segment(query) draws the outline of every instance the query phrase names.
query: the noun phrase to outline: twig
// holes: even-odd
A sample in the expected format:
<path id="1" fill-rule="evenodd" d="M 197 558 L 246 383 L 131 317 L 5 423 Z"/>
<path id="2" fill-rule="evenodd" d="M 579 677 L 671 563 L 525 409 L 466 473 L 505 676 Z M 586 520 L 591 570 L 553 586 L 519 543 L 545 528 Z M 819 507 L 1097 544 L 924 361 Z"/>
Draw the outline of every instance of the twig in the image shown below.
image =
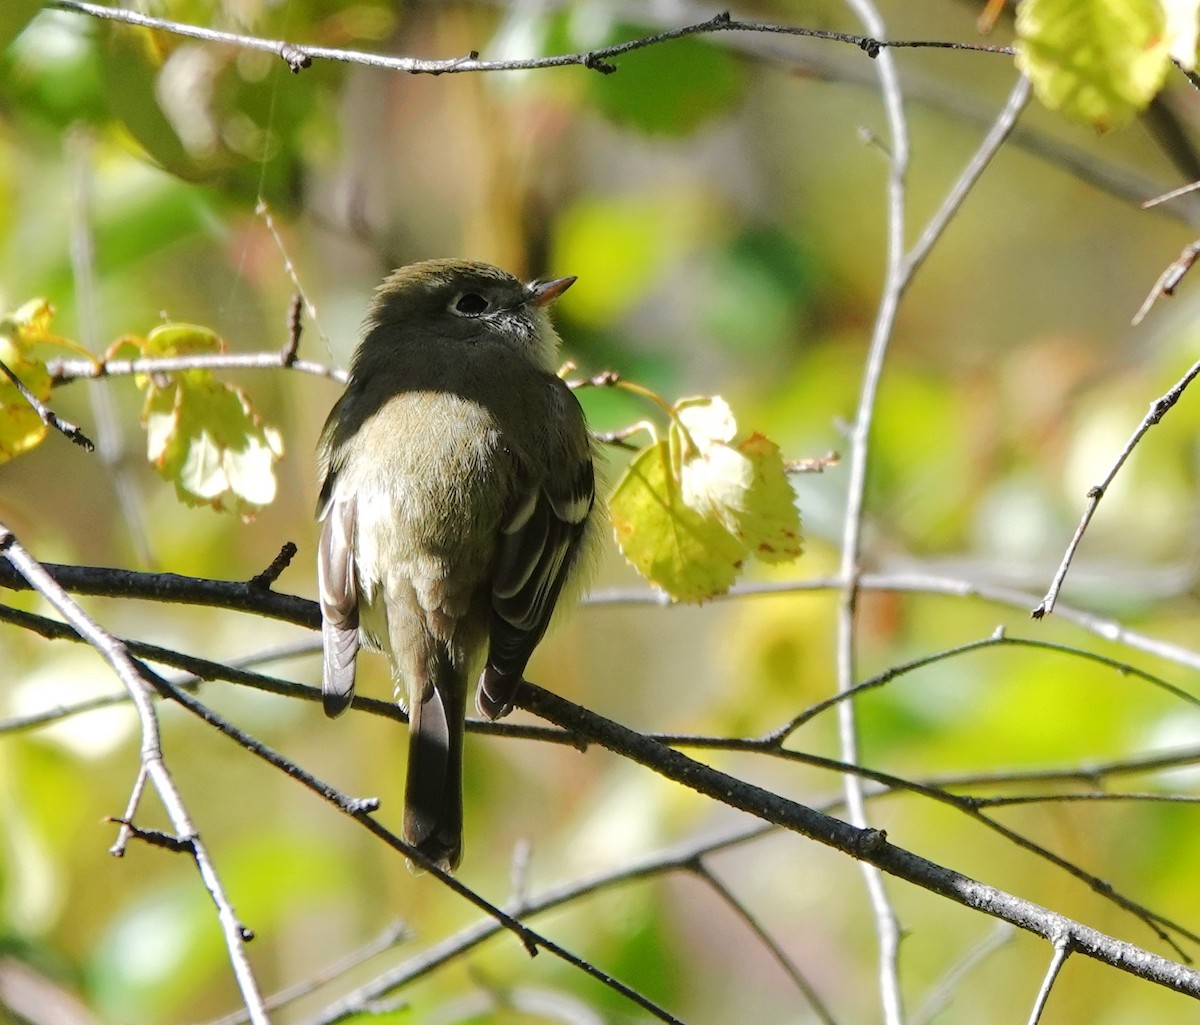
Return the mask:
<path id="1" fill-rule="evenodd" d="M 727 11 L 700 22 L 590 51 L 545 57 L 502 60 L 481 60 L 477 52 L 449 59 L 426 59 L 388 56 L 358 51 L 273 40 L 217 30 L 145 15 L 132 10 L 103 6 L 81 0 L 50 0 L 49 6 L 66 11 L 163 31 L 204 41 L 275 54 L 285 61 L 293 72 L 298 72 L 320 58 L 404 73 L 437 75 L 460 73 L 530 70 L 577 65 L 607 75 L 617 70 L 611 59 L 634 51 L 693 35 L 721 32 L 771 33 L 819 39 L 856 46 L 872 58 L 892 48 L 929 48 L 991 53 L 1012 56 L 1015 51 L 1010 47 L 939 40 L 885 40 L 866 36 L 777 24 L 734 20 Z"/>
<path id="2" fill-rule="evenodd" d="M 190 843 L 189 851 L 216 907 L 229 958 L 253 1025 L 269 1025 L 253 972 L 247 959 L 244 944 L 249 935 L 238 919 L 217 875 L 215 868 L 183 803 L 163 758 L 157 719 L 149 690 L 138 667 L 120 643 L 107 633 L 78 606 L 41 565 L 26 552 L 6 526 L 0 523 L 0 553 L 97 651 L 110 665 L 128 691 L 137 709 L 142 731 L 141 766 L 160 797 L 178 837 Z"/>
<path id="3" fill-rule="evenodd" d="M 1100 654 L 1058 643 L 1010 636 L 999 630 L 989 637 L 968 642 L 912 659 L 883 671 L 845 691 L 810 706 L 779 727 L 760 738 L 766 745 L 779 746 L 799 728 L 834 705 L 885 685 L 911 672 L 950 658 L 993 647 L 1014 646 L 1065 654 L 1107 666 L 1122 674 L 1140 679 L 1189 704 L 1200 707 L 1200 698 L 1153 674 Z"/>
<path id="4" fill-rule="evenodd" d="M 1053 986 L 1062 968 L 1071 952 L 1070 938 L 1064 935 L 1054 941 L 1054 952 L 1028 1020 L 1028 1025 L 1038 1025 Z"/>
<path id="5" fill-rule="evenodd" d="M 280 551 L 265 570 L 251 578 L 249 582 L 250 586 L 268 591 L 288 566 L 294 558 L 298 551 L 298 547 L 294 542 L 288 541 L 282 545 Z"/>
<path id="6" fill-rule="evenodd" d="M 1128 457 L 1144 435 L 1176 404 L 1188 386 L 1200 373 L 1200 362 L 1196 362 L 1168 392 L 1152 402 L 1148 412 L 1127 441 L 1103 479 L 1087 492 L 1088 501 L 1082 517 L 1066 550 L 1047 593 L 1031 612 L 1032 619 L 1040 619 L 1054 610 L 1056 601 L 1077 549 L 1101 499 Z"/>
<path id="7" fill-rule="evenodd" d="M 677 1018 L 639 992 L 492 904 L 384 826 L 373 814 L 378 808 L 378 800 L 351 798 L 280 755 L 191 696 L 143 666 L 141 671 L 162 695 L 174 701 L 252 754 L 269 763 L 326 800 L 444 885 L 512 932 L 531 956 L 543 949 L 595 979 L 669 1025 L 682 1025 Z"/>
<path id="8" fill-rule="evenodd" d="M 1162 272 L 1131 321 L 1133 326 L 1138 326 L 1160 298 L 1173 296 L 1179 284 L 1200 255 L 1200 239 L 1184 247 L 1179 257 Z"/>
<path id="9" fill-rule="evenodd" d="M 121 825 L 116 840 L 108 852 L 115 857 L 124 857 L 129 839 L 133 833 L 132 823 L 144 792 L 147 775 L 145 764 L 140 762 L 124 815 L 121 819 L 117 820 Z M 126 692 L 123 696 L 127 700 L 132 700 Z"/>
<path id="10" fill-rule="evenodd" d="M 297 292 L 293 297 L 289 307 L 288 318 L 288 336 L 281 352 L 282 365 L 288 368 L 292 367 L 297 359 L 299 345 L 303 327 L 302 318 L 304 299 L 301 293 Z"/>
<path id="11" fill-rule="evenodd" d="M 891 53 L 882 52 L 875 68 L 889 131 L 888 175 L 886 189 L 887 248 L 885 278 L 862 374 L 855 417 L 849 435 L 850 452 L 839 569 L 840 586 L 836 614 L 836 672 L 838 693 L 849 691 L 857 681 L 857 607 L 868 468 L 876 401 L 898 309 L 906 284 L 904 256 L 906 208 L 906 180 L 909 158 L 909 136 L 899 77 Z M 902 1025 L 904 1017 L 899 972 L 900 929 L 878 866 L 865 859 L 861 866 L 875 921 L 879 950 L 880 997 L 885 1025 Z M 853 701 L 837 705 L 838 738 L 842 760 L 855 765 L 860 761 L 857 719 Z M 843 782 L 849 820 L 856 826 L 866 829 L 867 819 L 861 780 L 855 775 L 845 775 Z M 848 5 L 869 32 L 883 35 L 883 21 L 871 0 L 847 0 Z"/>
<path id="12" fill-rule="evenodd" d="M 44 424 L 57 430 L 74 443 L 90 452 L 95 450 L 95 445 L 82 429 L 60 417 L 34 394 L 5 362 L 0 359 L 0 369 L 18 391 L 23 399 L 37 414 Z"/>
<path id="13" fill-rule="evenodd" d="M 97 362 L 79 359 L 70 360 L 64 359 L 47 361 L 47 368 L 53 384 L 58 385 L 75 380 L 141 374 L 172 373 L 197 369 L 262 369 L 266 370 L 289 369 L 345 383 L 348 374 L 343 370 L 315 362 L 289 357 L 286 347 L 278 351 L 253 353 L 210 353 L 185 356 L 142 358 L 130 360 L 108 360 Z"/>
<path id="14" fill-rule="evenodd" d="M 1015 84 L 1004 107 L 981 143 L 905 258 L 902 279 L 909 280 L 919 270 L 932 249 L 962 205 L 971 190 L 1015 128 L 1018 119 L 1031 97 L 1030 81 L 1021 74 Z"/>

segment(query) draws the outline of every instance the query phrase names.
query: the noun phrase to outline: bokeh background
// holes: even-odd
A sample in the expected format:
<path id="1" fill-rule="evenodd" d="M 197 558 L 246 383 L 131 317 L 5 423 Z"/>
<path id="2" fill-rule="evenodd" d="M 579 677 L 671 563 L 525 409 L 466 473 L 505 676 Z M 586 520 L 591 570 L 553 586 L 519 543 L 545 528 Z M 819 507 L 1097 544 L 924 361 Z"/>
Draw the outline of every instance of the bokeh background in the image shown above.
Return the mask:
<path id="1" fill-rule="evenodd" d="M 0 71 L 0 310 L 43 295 L 57 307 L 56 329 L 98 352 L 167 318 L 210 326 L 238 353 L 279 348 L 297 280 L 310 304 L 300 351 L 306 359 L 346 366 L 372 289 L 392 266 L 435 256 L 470 255 L 524 274 L 580 275 L 556 309 L 566 353 L 585 374 L 611 368 L 670 397 L 719 393 L 794 459 L 845 450 L 884 271 L 888 132 L 871 59 L 854 46 L 771 35 L 698 36 L 627 54 L 607 77 L 583 68 L 428 77 L 319 61 L 297 76 L 271 56 L 45 10 L 15 34 L 24 5 L 12 5 Z M 872 439 L 866 565 L 1043 592 L 1094 484 L 1147 409 L 1196 359 L 1200 283 L 1188 280 L 1135 330 L 1129 321 L 1160 271 L 1193 236 L 1187 200 L 1147 212 L 1134 202 L 1189 179 L 1198 99 L 1181 76 L 1153 112 L 1126 129 L 1100 136 L 1032 106 L 925 264 L 901 307 Z M 138 844 L 120 861 L 107 854 L 138 763 L 134 713 L 120 706 L 0 736 L 0 947 L 8 975 L 22 966 L 79 1003 L 76 1022 L 200 1022 L 238 1005 L 214 911 L 190 863 Z M 416 936 L 278 1016 L 301 1022 L 346 988 L 477 920 L 477 912 L 304 790 L 174 708 L 162 709 L 168 759 L 241 917 L 255 932 L 252 961 L 267 991 L 310 977 L 400 919 Z M 338 386 L 298 372 L 229 373 L 285 439 L 277 501 L 252 522 L 185 506 L 145 462 L 139 392 L 128 378 L 58 388 L 54 407 L 103 442 L 90 457 L 58 437 L 0 468 L 0 516 L 39 559 L 246 580 L 292 539 L 301 550 L 278 589 L 314 596 L 314 443 Z M 638 730 L 756 737 L 834 691 L 834 595 L 817 591 L 676 607 L 613 599 L 587 607 L 545 641 L 529 677 Z M 1003 648 L 937 663 L 860 701 L 864 762 L 908 778 L 1085 766 L 1196 746 L 1196 709 L 1113 669 L 1047 652 Z M 472 736 L 467 748 L 467 847 L 460 878 L 498 903 L 508 898 L 513 861 L 526 846 L 531 893 L 740 823 L 741 817 L 602 751 Z M 699 879 L 669 875 L 588 896 L 536 925 L 690 1022 L 818 1020 L 760 941 Z M 146 12 L 252 35 L 397 54 L 502 58 L 587 50 L 711 15 L 694 3 L 440 3 L 154 0 Z M 1196 651 L 1198 400 L 1188 393 L 1128 462 L 1090 529 L 1062 599 Z M 811 980 L 839 1022 L 876 1020 L 875 938 L 859 870 L 850 860 L 794 836 L 774 834 L 711 859 L 711 866 Z M 1007 823 L 1184 925 L 1200 924 L 1195 872 L 1200 836 L 1193 804 L 1039 804 L 996 813 Z M 547 954 L 532 961 L 506 936 L 410 986 L 395 1021 L 635 1021 L 640 1012 Z M 939 204 L 1016 80 L 1011 57 L 973 52 L 897 51 L 914 151 L 907 192 L 910 242 Z M 383 820 L 399 824 L 405 729 L 363 714 L 329 722 L 314 705 L 210 683 L 202 700 L 342 791 L 381 798 Z M 896 795 L 870 807 L 894 843 L 1168 955 L 1143 925 L 1064 873 L 939 804 Z M 864 595 L 860 611 L 861 675 L 1006 629 L 1103 653 L 1196 690 L 1196 672 L 1102 640 L 1059 619 L 1031 625 L 1026 606 L 909 593 Z M 111 631 L 225 661 L 315 640 L 297 628 L 229 612 L 87 598 L 85 606 Z M 92 651 L 2 630 L 0 712 L 4 720 L 120 688 Z M 905 996 L 914 1010 L 994 927 L 988 919 L 896 882 Z M 1200 1020 L 1188 1000 L 1075 957 L 1052 995 L 1048 1020 L 1098 1024 Z M 1016 935 L 971 970 L 938 1020 L 985 1024 L 1027 1015 L 1050 953 L 1040 940 Z M 748 581 L 809 580 L 835 571 L 847 475 L 844 465 L 796 478 L 808 550 L 794 567 L 748 569 Z M 977 40 L 975 2 L 879 3 L 890 38 Z M 708 753 L 711 763 L 807 803 L 837 797 L 836 776 L 755 755 Z M 738 13 L 812 28 L 863 31 L 842 3 L 762 2 Z M 654 414 L 631 396 L 589 389 L 580 396 L 596 429 L 614 430 Z M 1190 796 L 1197 779 L 1188 767 L 1116 780 L 1113 787 Z M 596 589 L 610 599 L 649 591 L 611 550 Z M 793 747 L 836 757 L 835 721 L 826 713 L 797 733 Z M 312 654 L 271 662 L 270 671 L 311 685 L 320 679 Z M 365 658 L 359 687 L 376 698 L 392 694 L 383 659 Z M 151 799 L 142 825 L 166 826 Z M 1003 17 L 988 42 L 1009 41 Z"/>

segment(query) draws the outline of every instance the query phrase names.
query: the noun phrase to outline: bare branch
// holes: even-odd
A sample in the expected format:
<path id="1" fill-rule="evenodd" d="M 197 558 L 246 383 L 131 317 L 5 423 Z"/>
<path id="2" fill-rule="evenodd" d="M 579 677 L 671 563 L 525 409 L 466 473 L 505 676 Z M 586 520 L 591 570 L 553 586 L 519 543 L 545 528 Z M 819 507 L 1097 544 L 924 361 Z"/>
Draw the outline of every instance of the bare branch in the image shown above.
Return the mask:
<path id="1" fill-rule="evenodd" d="M 1179 257 L 1162 272 L 1130 323 L 1134 326 L 1138 326 L 1160 298 L 1173 296 L 1179 284 L 1200 255 L 1200 239 L 1184 247 Z"/>
<path id="2" fill-rule="evenodd" d="M 1062 968 L 1071 952 L 1071 944 L 1069 938 L 1065 936 L 1054 942 L 1054 952 L 1028 1021 L 1028 1025 L 1038 1025 L 1053 986 Z"/>
<path id="3" fill-rule="evenodd" d="M 217 875 L 215 868 L 184 805 L 164 761 L 157 720 L 149 689 L 143 676 L 144 668 L 137 665 L 118 641 L 106 632 L 79 607 L 45 569 L 26 552 L 6 526 L 0 523 L 0 550 L 6 561 L 64 617 L 110 665 L 128 691 L 137 709 L 142 731 L 141 769 L 154 785 L 179 839 L 186 844 L 217 910 L 229 958 L 253 1025 L 268 1025 L 267 1015 L 243 945 L 251 935 L 239 921 Z"/>
<path id="4" fill-rule="evenodd" d="M 1165 415 L 1177 402 L 1191 382 L 1200 374 L 1200 362 L 1196 362 L 1169 391 L 1152 402 L 1148 412 L 1129 438 L 1102 480 L 1087 492 L 1088 503 L 1046 595 L 1031 611 L 1031 618 L 1040 619 L 1054 610 L 1058 595 L 1074 557 L 1076 551 L 1101 499 L 1123 465 L 1143 436 L 1154 426 L 1160 422 Z"/>
<path id="5" fill-rule="evenodd" d="M 60 417 L 34 394 L 6 363 L 0 360 L 0 370 L 14 386 L 25 401 L 37 414 L 44 424 L 57 430 L 74 443 L 91 453 L 96 447 L 91 439 L 77 426 Z"/>
<path id="6" fill-rule="evenodd" d="M 347 376 L 345 371 L 322 364 L 295 358 L 286 344 L 280 351 L 252 353 L 213 353 L 184 356 L 144 358 L 129 360 L 108 360 L 97 362 L 89 360 L 52 360 L 47 362 L 47 369 L 55 385 L 79 379 L 91 379 L 139 374 L 171 373 L 197 369 L 221 370 L 234 369 L 289 369 L 345 383 Z"/>
<path id="7" fill-rule="evenodd" d="M 477 51 L 458 57 L 443 59 L 394 57 L 364 52 L 266 39 L 162 19 L 121 8 L 108 7 L 79 0 L 50 0 L 49 6 L 65 11 L 167 32 L 212 43 L 276 54 L 297 74 L 318 58 L 405 73 L 435 75 L 478 72 L 530 70 L 577 65 L 607 75 L 617 70 L 611 59 L 634 51 L 692 35 L 721 32 L 767 33 L 806 37 L 853 45 L 874 58 L 888 48 L 936 48 L 1013 55 L 1013 48 L 951 41 L 885 40 L 865 36 L 777 24 L 734 20 L 727 11 L 700 22 L 590 51 L 545 57 L 502 60 L 481 60 Z"/>

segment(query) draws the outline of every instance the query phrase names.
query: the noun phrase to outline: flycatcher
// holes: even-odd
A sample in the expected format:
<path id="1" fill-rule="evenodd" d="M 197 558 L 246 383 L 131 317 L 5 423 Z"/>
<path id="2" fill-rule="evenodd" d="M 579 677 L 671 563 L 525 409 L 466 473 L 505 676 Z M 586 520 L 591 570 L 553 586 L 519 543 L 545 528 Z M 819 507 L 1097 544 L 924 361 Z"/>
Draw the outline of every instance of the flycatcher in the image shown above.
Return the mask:
<path id="1" fill-rule="evenodd" d="M 574 276 L 525 284 L 494 266 L 458 260 L 434 260 L 402 268 L 386 279 L 375 295 L 344 393 L 330 412 L 317 448 L 322 482 L 317 516 L 323 523 L 318 554 L 319 595 L 323 621 L 325 713 L 338 716 L 351 703 L 359 643 L 387 653 L 411 720 L 403 836 L 418 850 L 448 871 L 458 866 L 462 849 L 462 747 L 468 679 L 481 669 L 476 706 L 490 720 L 508 713 L 528 662 L 567 583 L 577 577 L 599 537 L 592 443 L 579 402 L 556 373 L 558 341 L 546 307 L 575 281 Z"/>

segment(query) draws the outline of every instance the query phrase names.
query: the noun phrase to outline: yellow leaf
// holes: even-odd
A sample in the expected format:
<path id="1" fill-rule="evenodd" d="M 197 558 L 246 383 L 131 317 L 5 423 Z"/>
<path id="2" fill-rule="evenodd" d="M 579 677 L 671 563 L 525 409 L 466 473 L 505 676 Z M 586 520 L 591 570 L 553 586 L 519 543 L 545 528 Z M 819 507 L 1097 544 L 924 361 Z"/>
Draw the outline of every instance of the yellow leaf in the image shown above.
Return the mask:
<path id="1" fill-rule="evenodd" d="M 700 601 L 728 590 L 740 569 L 743 548 L 722 525 L 688 506 L 683 499 L 678 478 L 672 470 L 668 443 L 661 440 L 639 453 L 627 469 L 610 499 L 610 513 L 617 542 L 627 560 L 647 579 L 678 601 Z"/>
<path id="2" fill-rule="evenodd" d="M 13 313 L 0 319 L 0 359 L 35 397 L 44 402 L 48 400 L 51 392 L 51 380 L 44 362 L 32 354 L 33 346 L 47 340 L 54 310 L 46 300 L 37 299 L 26 303 Z M 0 373 L 0 462 L 5 462 L 34 447 L 44 438 L 48 427 L 7 375 Z"/>
<path id="3" fill-rule="evenodd" d="M 700 601 L 725 591 L 732 585 L 749 554 L 774 562 L 791 560 L 801 553 L 799 512 L 777 446 L 758 433 L 738 442 L 736 420 L 723 398 L 684 399 L 675 408 L 676 417 L 665 441 L 659 441 L 637 455 L 618 485 L 609 506 L 617 538 L 623 554 L 643 575 L 678 601 Z"/>
<path id="4" fill-rule="evenodd" d="M 1017 10 L 1017 65 L 1029 77 L 1042 104 L 1102 131 L 1126 122 L 1146 106 L 1162 86 L 1169 64 L 1169 42 L 1162 0 L 1023 0 Z"/>

